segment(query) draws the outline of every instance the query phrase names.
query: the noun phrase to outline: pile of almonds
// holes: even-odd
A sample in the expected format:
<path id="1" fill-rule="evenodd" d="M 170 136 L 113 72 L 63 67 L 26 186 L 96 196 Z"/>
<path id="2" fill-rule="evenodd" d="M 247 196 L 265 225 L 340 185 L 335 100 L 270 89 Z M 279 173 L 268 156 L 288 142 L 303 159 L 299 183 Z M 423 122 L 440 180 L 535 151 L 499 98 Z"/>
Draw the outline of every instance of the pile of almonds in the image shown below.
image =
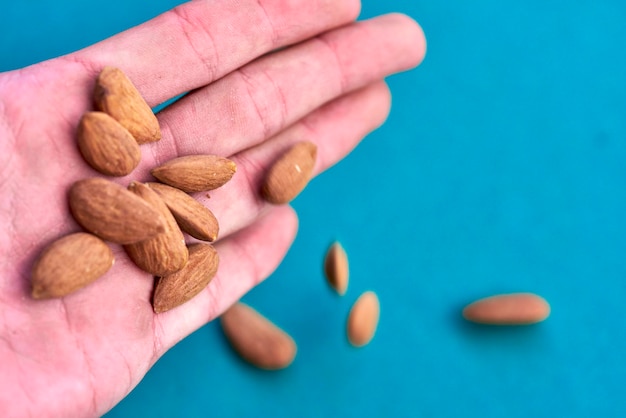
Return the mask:
<path id="1" fill-rule="evenodd" d="M 216 155 L 194 155 L 174 159 L 155 168 L 150 172 L 159 182 L 131 182 L 127 188 L 101 177 L 88 178 L 74 182 L 68 193 L 70 211 L 77 223 L 87 231 L 71 234 L 55 241 L 46 248 L 35 262 L 32 272 L 32 296 L 37 299 L 61 297 L 83 288 L 105 274 L 114 264 L 113 254 L 106 242 L 122 245 L 129 258 L 142 270 L 156 277 L 152 306 L 157 313 L 169 310 L 187 301 L 204 289 L 217 272 L 219 261 L 218 254 L 211 244 L 218 238 L 219 226 L 214 214 L 187 193 L 213 190 L 226 184 L 237 170 L 234 162 Z M 139 164 L 141 157 L 140 145 L 160 140 L 161 134 L 157 118 L 126 75 L 117 68 L 105 67 L 98 76 L 93 96 L 95 111 L 87 111 L 78 123 L 77 142 L 79 150 L 87 163 L 103 175 L 120 177 L 130 174 Z M 184 232 L 203 243 L 186 244 Z"/>

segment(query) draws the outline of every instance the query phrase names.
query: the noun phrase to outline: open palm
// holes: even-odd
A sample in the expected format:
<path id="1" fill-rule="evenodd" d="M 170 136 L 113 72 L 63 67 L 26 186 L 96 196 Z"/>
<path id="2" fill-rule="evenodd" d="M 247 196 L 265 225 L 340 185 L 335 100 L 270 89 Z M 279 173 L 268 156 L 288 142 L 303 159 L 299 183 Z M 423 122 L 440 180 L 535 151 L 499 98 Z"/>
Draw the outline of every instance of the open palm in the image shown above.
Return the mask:
<path id="1" fill-rule="evenodd" d="M 181 339 L 213 319 L 277 267 L 295 236 L 298 221 L 290 206 L 270 206 L 259 199 L 259 185 L 266 169 L 281 151 L 295 141 L 308 140 L 318 144 L 317 174 L 344 157 L 365 135 L 385 121 L 391 100 L 383 77 L 416 66 L 422 58 L 425 47 L 422 31 L 412 20 L 400 15 L 390 15 L 354 24 L 360 4 L 353 0 L 329 0 L 253 1 L 203 0 L 186 3 L 144 24 L 79 52 L 12 72 L 0 74 L 0 318 L 0 410 L 3 416 L 100 416 L 120 401 L 141 379 L 158 358 Z M 163 140 L 142 146 L 142 163 L 130 176 L 114 180 L 125 186 L 132 180 L 149 181 L 149 169 L 176 156 L 207 153 L 230 157 L 239 167 L 230 183 L 206 196 L 194 196 L 213 211 L 220 222 L 220 240 L 215 244 L 221 258 L 217 276 L 201 294 L 182 306 L 156 316 L 150 304 L 154 278 L 133 266 L 119 246 L 112 245 L 117 262 L 105 276 L 78 292 L 56 300 L 33 300 L 30 296 L 30 268 L 43 247 L 59 237 L 80 230 L 68 211 L 67 190 L 74 181 L 99 175 L 82 160 L 75 142 L 75 128 L 83 112 L 92 109 L 91 94 L 96 75 L 106 64 L 123 69 L 152 107 L 186 92 L 190 93 L 158 114 Z"/>

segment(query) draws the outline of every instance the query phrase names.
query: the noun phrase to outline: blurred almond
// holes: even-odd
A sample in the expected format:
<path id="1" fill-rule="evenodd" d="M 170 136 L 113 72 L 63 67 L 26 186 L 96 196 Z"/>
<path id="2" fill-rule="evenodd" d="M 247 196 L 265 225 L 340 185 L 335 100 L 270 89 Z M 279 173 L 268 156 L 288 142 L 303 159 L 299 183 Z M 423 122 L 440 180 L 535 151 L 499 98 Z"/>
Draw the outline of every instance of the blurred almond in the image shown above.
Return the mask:
<path id="1" fill-rule="evenodd" d="M 284 204 L 290 202 L 303 190 L 310 180 L 312 175 L 315 164 L 317 152 L 317 146 L 311 142 L 304 141 L 297 143 L 287 150 L 270 168 L 265 178 L 261 189 L 261 193 L 265 200 L 274 204 Z"/>
<path id="2" fill-rule="evenodd" d="M 248 305 L 238 302 L 222 314 L 220 321 L 224 333 L 234 350 L 246 361 L 257 367 L 268 370 L 284 369 L 291 364 L 296 356 L 297 346 L 293 339 L 285 332 Z"/>
<path id="3" fill-rule="evenodd" d="M 77 142 L 82 155 L 89 165 L 102 174 L 113 176 L 124 176 L 130 173 L 140 163 L 141 155 L 139 146 L 131 134 L 120 124 L 108 114 L 101 112 L 86 112 L 79 123 L 77 133 Z"/>
<path id="4" fill-rule="evenodd" d="M 219 232 L 219 225 L 217 220 L 211 211 L 196 200 L 191 196 L 181 190 L 164 184 L 156 183 L 147 183 L 149 187 L 159 194 L 172 213 L 178 224 L 182 230 L 197 239 L 211 242 L 216 240 Z"/>
<path id="5" fill-rule="evenodd" d="M 380 312 L 380 305 L 377 295 L 371 291 L 367 291 L 359 297 L 352 307 L 348 317 L 347 326 L 347 334 L 349 342 L 356 347 L 360 347 L 369 343 L 374 336 L 378 325 Z"/>
<path id="6" fill-rule="evenodd" d="M 524 325 L 533 324 L 544 320 L 550 315 L 550 307 L 547 301 L 540 296 L 530 293 L 510 293 L 491 296 L 475 301 L 464 308 L 463 313 L 464 318 L 470 321 L 484 324 L 501 325 Z"/>
<path id="7" fill-rule="evenodd" d="M 203 290 L 208 285 L 215 275 L 217 271 L 219 262 L 219 257 L 217 251 L 209 244 L 200 243 L 188 245 L 189 257 L 188 262 L 182 269 L 177 272 L 167 276 L 157 278 L 153 298 L 153 308 L 156 313 L 161 313 L 167 311 L 183 304 L 191 299 Z"/>
<path id="8" fill-rule="evenodd" d="M 178 271 L 184 267 L 188 260 L 188 252 L 183 235 L 171 212 L 158 194 L 146 185 L 138 182 L 132 182 L 127 188 L 133 193 L 140 197 L 159 212 L 164 220 L 164 232 L 158 234 L 152 238 L 123 246 L 130 258 L 140 269 L 157 276 L 165 276 Z"/>
<path id="9" fill-rule="evenodd" d="M 32 287 L 32 296 L 36 299 L 55 298 L 65 296 L 86 286 L 105 274 L 114 263 L 114 257 L 112 252 L 105 242 L 91 234 L 81 232 L 66 236 L 55 241 L 45 248 L 34 264 L 31 275 Z"/>
<path id="10" fill-rule="evenodd" d="M 236 171 L 236 166 L 234 162 L 226 158 L 213 155 L 192 155 L 173 159 L 155 168 L 151 171 L 152 175 L 160 181 L 188 193 L 207 191 L 215 189 L 222 186 L 230 180 Z"/>
<path id="11" fill-rule="evenodd" d="M 157 141 L 161 139 L 161 133 L 158 121 L 152 110 L 128 77 L 120 69 L 107 66 L 99 73 L 94 91 L 94 102 L 97 109 L 110 115 L 129 131 L 139 144 Z"/>
<path id="12" fill-rule="evenodd" d="M 71 212 L 78 223 L 88 231 L 105 240 L 121 244 L 128 244 L 145 240 L 165 231 L 165 222 L 161 214 L 141 198 L 117 184 L 102 178 L 90 178 L 75 182 L 69 190 L 69 204 Z"/>
<path id="13" fill-rule="evenodd" d="M 340 295 L 344 295 L 347 290 L 349 278 L 349 267 L 347 254 L 339 242 L 335 242 L 330 247 L 327 252 L 324 262 L 324 271 L 328 284 Z"/>

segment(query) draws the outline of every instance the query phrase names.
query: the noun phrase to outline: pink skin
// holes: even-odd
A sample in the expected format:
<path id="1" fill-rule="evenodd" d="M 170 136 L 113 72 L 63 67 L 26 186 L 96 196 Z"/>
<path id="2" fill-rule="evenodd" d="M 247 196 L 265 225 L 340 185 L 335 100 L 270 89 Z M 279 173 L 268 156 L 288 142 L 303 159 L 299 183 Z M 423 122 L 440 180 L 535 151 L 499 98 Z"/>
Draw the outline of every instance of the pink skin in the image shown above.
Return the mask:
<path id="1" fill-rule="evenodd" d="M 109 410 L 131 390 L 166 350 L 225 310 L 278 266 L 297 232 L 297 217 L 289 206 L 271 206 L 259 200 L 258 191 L 263 172 L 282 149 L 297 139 L 309 140 L 318 144 L 317 174 L 340 160 L 366 135 L 385 121 L 390 105 L 390 96 L 383 77 L 418 66 L 425 52 L 425 41 L 420 26 L 404 15 L 388 15 L 354 25 L 360 4 L 353 0 L 326 0 L 256 1 L 200 0 L 182 5 L 146 23 L 76 53 L 0 75 L 0 211 L 2 215 L 0 245 L 0 407 L 4 416 L 99 416 Z M 76 180 L 99 175 L 85 164 L 78 152 L 74 136 L 80 115 L 91 108 L 90 96 L 96 74 L 105 65 L 115 65 L 126 72 L 152 107 L 187 90 L 194 92 L 158 115 L 164 136 L 159 143 L 142 145 L 142 164 L 129 176 L 115 180 L 126 186 L 131 180 L 150 181 L 149 168 L 173 157 L 197 153 L 212 153 L 231 157 L 239 166 L 233 180 L 207 198 L 200 193 L 196 197 L 213 210 L 222 225 L 217 246 L 221 261 L 218 275 L 198 297 L 171 311 L 155 316 L 150 305 L 153 278 L 135 268 L 118 246 L 113 246 L 117 261 L 112 269 L 94 284 L 61 299 L 37 301 L 30 297 L 29 271 L 40 250 L 53 240 L 80 229 L 70 216 L 66 199 L 68 187 Z"/>

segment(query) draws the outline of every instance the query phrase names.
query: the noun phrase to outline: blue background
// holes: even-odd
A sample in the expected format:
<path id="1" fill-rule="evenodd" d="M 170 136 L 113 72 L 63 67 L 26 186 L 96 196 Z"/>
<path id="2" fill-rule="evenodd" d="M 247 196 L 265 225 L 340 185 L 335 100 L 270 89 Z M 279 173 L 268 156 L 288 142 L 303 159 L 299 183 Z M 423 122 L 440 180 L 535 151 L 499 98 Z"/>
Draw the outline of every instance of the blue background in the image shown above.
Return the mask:
<path id="1" fill-rule="evenodd" d="M 206 325 L 165 355 L 131 394 L 106 416 L 327 417 L 530 417 L 626 417 L 626 359 L 626 221 L 626 4 L 622 0 L 540 1 L 509 2 L 496 0 L 459 1 L 363 0 L 363 18 L 390 11 L 404 12 L 421 22 L 428 39 L 428 54 L 421 68 L 389 78 L 394 105 L 387 123 L 369 137 L 345 160 L 313 181 L 294 204 L 300 215 L 300 233 L 282 265 L 271 278 L 244 299 L 288 331 L 300 345 L 294 365 L 281 372 L 261 372 L 240 361 L 224 341 L 217 323 Z M 40 0 L 2 3 L 0 35 L 0 70 L 13 69 L 78 49 L 149 19 L 179 3 L 175 0 L 86 2 Z M 532 291 L 545 296 L 552 305 L 552 317 L 535 327 L 492 329 L 462 322 L 459 309 L 477 297 L 511 291 Z M 346 312 L 361 292 L 371 289 L 379 294 L 382 311 L 378 334 L 369 346 L 358 350 L 347 345 L 344 332 Z M 326 247 L 338 238 L 351 256 L 351 281 L 347 295 L 340 299 L 323 282 L 321 263 Z"/>

